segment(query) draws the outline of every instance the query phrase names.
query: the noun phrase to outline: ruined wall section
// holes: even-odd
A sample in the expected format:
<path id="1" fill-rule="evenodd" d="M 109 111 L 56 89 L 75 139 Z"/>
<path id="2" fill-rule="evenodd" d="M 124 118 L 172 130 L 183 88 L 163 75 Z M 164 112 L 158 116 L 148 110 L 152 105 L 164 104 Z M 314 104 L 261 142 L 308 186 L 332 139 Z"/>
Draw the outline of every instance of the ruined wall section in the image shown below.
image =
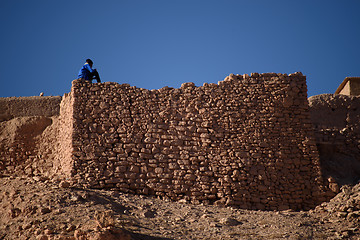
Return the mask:
<path id="1" fill-rule="evenodd" d="M 311 120 L 314 125 L 316 140 L 321 158 L 321 163 L 324 175 L 330 178 L 330 184 L 334 190 L 338 188 L 335 183 L 340 185 L 349 184 L 356 184 L 360 179 L 360 125 L 359 121 L 360 115 L 360 97 L 356 96 L 351 96 L 332 94 L 323 94 L 321 95 L 313 96 L 309 98 L 309 104 L 310 108 Z"/>
<path id="2" fill-rule="evenodd" d="M 42 96 L 40 97 L 34 96 L 32 97 L 18 97 L 0 98 L 0 122 L 9 120 L 18 117 L 42 116 L 49 117 L 59 115 L 61 98 L 60 96 Z"/>
<path id="3" fill-rule="evenodd" d="M 272 73 L 255 75 L 231 75 L 218 84 L 206 84 L 196 88 L 193 83 L 185 83 L 179 90 L 167 87 L 157 90 L 147 90 L 111 82 L 92 84 L 73 80 L 72 93 L 74 98 L 73 157 L 73 180 L 83 186 L 99 188 L 116 188 L 122 191 L 140 194 L 157 195 L 175 200 L 186 199 L 195 202 L 203 201 L 237 205 L 249 209 L 302 209 L 312 207 L 317 203 L 326 200 L 321 196 L 319 158 L 314 139 L 307 101 L 306 77 L 299 73 L 289 75 Z"/>
<path id="4" fill-rule="evenodd" d="M 40 158 L 37 149 L 39 141 L 39 135 L 41 135 L 45 128 L 51 124 L 51 118 L 37 116 L 35 117 L 31 117 L 15 118 L 8 121 L 0 122 L 0 174 L 7 175 L 19 175 L 32 174 L 35 168 L 34 162 Z"/>
<path id="5" fill-rule="evenodd" d="M 61 97 L 40 97 L 0 98 L 0 174 L 7 175 L 37 175 L 48 171 L 52 166 L 52 162 L 46 162 L 51 152 L 52 146 L 48 143 L 45 148 L 44 143 L 50 142 L 47 136 L 44 135 L 45 130 L 50 128 L 59 113 Z"/>

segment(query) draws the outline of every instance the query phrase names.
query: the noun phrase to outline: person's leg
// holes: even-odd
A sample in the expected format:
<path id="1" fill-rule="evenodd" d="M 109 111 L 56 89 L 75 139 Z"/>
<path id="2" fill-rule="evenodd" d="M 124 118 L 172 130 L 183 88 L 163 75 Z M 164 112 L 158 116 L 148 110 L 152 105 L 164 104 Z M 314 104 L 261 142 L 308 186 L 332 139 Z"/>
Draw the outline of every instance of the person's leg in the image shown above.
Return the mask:
<path id="1" fill-rule="evenodd" d="M 97 80 L 97 83 L 100 83 L 101 81 L 99 75 L 97 71 L 94 71 L 93 75 L 93 79 Z"/>

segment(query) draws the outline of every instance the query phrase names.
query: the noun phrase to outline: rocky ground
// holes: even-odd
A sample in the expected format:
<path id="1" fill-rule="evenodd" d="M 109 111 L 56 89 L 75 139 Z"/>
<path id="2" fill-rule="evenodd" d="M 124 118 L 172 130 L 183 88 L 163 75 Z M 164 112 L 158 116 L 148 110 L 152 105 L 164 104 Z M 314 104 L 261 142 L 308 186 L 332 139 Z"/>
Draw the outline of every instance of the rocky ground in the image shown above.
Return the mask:
<path id="1" fill-rule="evenodd" d="M 150 197 L 130 195 L 110 190 L 79 189 L 73 188 L 65 181 L 48 180 L 42 177 L 0 177 L 0 239 L 74 239 L 78 240 L 95 239 L 101 240 L 122 239 L 287 239 L 360 239 L 359 225 L 360 203 L 360 183 L 354 187 L 343 187 L 341 192 L 332 200 L 319 206 L 315 210 L 298 212 L 288 211 L 255 211 L 239 209 L 233 207 L 193 205 L 184 201 L 174 202 Z"/>

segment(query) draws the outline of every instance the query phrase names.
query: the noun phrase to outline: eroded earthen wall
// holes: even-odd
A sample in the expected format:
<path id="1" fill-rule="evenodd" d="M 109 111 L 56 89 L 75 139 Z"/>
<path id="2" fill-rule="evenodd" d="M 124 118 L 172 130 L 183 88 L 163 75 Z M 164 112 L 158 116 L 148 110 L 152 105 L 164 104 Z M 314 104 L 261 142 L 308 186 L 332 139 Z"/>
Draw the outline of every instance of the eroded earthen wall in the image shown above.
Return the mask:
<path id="1" fill-rule="evenodd" d="M 332 177 L 335 181 L 341 185 L 346 184 L 356 184 L 360 179 L 360 125 L 359 121 L 360 115 L 360 97 L 356 96 L 351 96 L 332 94 L 323 94 L 321 95 L 313 96 L 309 98 L 309 102 L 311 119 L 314 125 L 316 140 L 320 154 L 323 172 L 326 177 Z"/>
<path id="2" fill-rule="evenodd" d="M 59 114 L 60 108 L 61 96 L 46 96 L 38 97 L 34 96 L 32 97 L 18 97 L 0 98 L 0 122 L 9 120 L 18 117 L 42 116 L 49 117 Z"/>
<path id="3" fill-rule="evenodd" d="M 45 146 L 44 143 L 51 143 L 48 137 L 50 134 L 45 136 L 44 133 L 53 123 L 53 121 L 59 113 L 61 97 L 56 97 L 22 97 L 0 98 L 0 174 L 7 175 L 34 175 L 46 172 L 51 168 L 51 161 L 47 162 L 51 155 L 53 146 L 49 144 Z"/>
<path id="4" fill-rule="evenodd" d="M 317 203 L 325 200 L 320 193 L 320 179 L 319 158 L 314 139 L 307 100 L 306 78 L 300 74 L 254 74 L 250 76 L 231 75 L 218 84 L 205 84 L 199 88 L 190 83 L 184 83 L 180 89 L 165 88 L 150 91 L 127 85 L 107 82 L 98 84 L 85 83 L 75 80 L 72 87 L 74 113 L 72 138 L 73 152 L 73 180 L 83 186 L 102 188 L 116 188 L 124 192 L 157 195 L 177 200 L 185 198 L 192 201 L 221 202 L 251 209 L 302 209 L 312 207 Z"/>

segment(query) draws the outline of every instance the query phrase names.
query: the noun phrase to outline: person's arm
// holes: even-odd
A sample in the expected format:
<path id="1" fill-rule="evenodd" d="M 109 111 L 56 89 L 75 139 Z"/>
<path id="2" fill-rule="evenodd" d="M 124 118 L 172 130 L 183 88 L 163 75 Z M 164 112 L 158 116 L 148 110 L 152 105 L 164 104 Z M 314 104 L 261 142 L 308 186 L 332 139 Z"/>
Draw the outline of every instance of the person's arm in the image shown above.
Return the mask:
<path id="1" fill-rule="evenodd" d="M 85 68 L 91 73 L 95 73 L 93 72 L 97 70 L 91 68 L 89 64 L 85 64 Z"/>

